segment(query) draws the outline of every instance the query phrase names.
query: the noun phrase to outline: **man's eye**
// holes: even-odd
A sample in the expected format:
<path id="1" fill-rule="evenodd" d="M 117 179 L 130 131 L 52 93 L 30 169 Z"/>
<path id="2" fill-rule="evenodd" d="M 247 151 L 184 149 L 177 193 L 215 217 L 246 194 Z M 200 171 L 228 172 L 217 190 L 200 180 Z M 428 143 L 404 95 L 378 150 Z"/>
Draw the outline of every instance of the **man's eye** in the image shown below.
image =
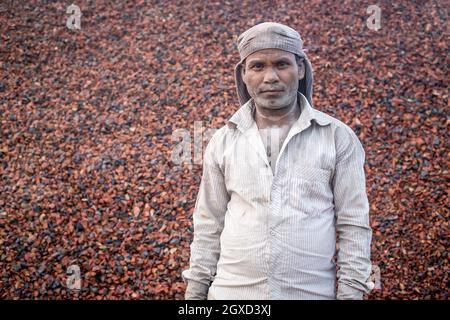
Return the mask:
<path id="1" fill-rule="evenodd" d="M 289 64 L 283 61 L 282 61 L 278 63 L 278 66 L 283 67 L 288 65 Z"/>
<path id="2" fill-rule="evenodd" d="M 252 67 L 252 69 L 254 69 L 258 70 L 262 68 L 264 66 L 261 64 L 254 64 Z"/>

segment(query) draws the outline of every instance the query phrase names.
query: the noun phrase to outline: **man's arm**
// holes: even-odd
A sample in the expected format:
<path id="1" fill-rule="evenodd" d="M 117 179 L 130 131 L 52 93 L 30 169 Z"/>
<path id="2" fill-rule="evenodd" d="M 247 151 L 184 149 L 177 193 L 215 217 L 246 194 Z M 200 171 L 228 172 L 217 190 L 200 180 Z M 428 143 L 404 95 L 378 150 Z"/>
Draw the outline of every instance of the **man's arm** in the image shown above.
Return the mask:
<path id="1" fill-rule="evenodd" d="M 363 299 L 363 294 L 371 291 L 373 284 L 368 280 L 371 272 L 370 252 L 372 233 L 369 221 L 369 205 L 365 185 L 365 175 L 364 171 L 365 153 L 361 143 L 353 131 L 338 127 L 336 141 L 337 157 L 335 171 L 333 179 L 333 186 L 336 220 L 336 228 L 339 238 L 339 249 L 337 259 L 339 270 L 337 274 L 338 282 L 337 299 Z"/>
<path id="2" fill-rule="evenodd" d="M 225 186 L 223 173 L 214 161 L 213 140 L 212 138 L 205 151 L 202 180 L 197 198 L 193 215 L 194 229 L 194 238 L 191 245 L 190 268 L 182 273 L 183 278 L 187 284 L 185 299 L 190 299 L 201 300 L 206 299 L 209 287 L 214 278 L 220 253 L 220 236 L 223 229 L 225 212 L 229 201 L 229 196 Z"/>

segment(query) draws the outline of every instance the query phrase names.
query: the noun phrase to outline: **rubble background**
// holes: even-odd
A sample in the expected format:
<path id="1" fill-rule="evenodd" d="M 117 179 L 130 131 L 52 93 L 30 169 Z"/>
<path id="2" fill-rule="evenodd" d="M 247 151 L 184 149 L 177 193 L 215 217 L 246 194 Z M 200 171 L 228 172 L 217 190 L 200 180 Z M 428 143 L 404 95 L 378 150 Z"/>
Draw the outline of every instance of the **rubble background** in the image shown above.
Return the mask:
<path id="1" fill-rule="evenodd" d="M 0 299 L 183 299 L 185 287 L 180 272 L 187 267 L 192 236 L 192 214 L 201 176 L 201 164 L 177 166 L 171 160 L 173 130 L 185 128 L 193 132 L 194 121 L 202 121 L 204 128 L 220 128 L 238 108 L 233 74 L 238 55 L 234 40 L 239 34 L 258 22 L 275 21 L 292 26 L 301 33 L 315 72 L 314 107 L 344 121 L 357 133 L 366 151 L 367 188 L 373 232 L 372 260 L 381 270 L 382 288 L 365 299 L 449 299 L 448 260 L 449 177 L 448 18 L 449 1 L 376 1 L 381 9 L 381 30 L 371 30 L 366 26 L 368 1 L 132 1 L 73 1 L 81 10 L 81 30 L 71 30 L 66 26 L 68 1 L 24 1 L 4 0 L 0 7 Z M 82 284 L 80 292 L 67 289 L 67 269 L 72 265 L 80 266 Z"/>

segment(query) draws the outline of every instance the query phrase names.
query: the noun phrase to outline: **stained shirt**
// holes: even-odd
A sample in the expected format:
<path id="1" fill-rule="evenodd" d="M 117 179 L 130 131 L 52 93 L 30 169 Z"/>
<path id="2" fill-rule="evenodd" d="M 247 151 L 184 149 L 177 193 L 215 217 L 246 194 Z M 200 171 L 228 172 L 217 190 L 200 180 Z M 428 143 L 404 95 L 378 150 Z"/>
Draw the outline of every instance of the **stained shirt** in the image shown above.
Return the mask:
<path id="1" fill-rule="evenodd" d="M 306 98 L 299 92 L 300 116 L 290 129 L 276 160 L 275 170 L 271 169 L 261 136 L 252 115 L 255 107 L 252 99 L 242 106 L 221 129 L 215 132 L 205 149 L 202 178 L 193 214 L 194 238 L 192 243 L 189 269 L 183 271 L 182 276 L 187 285 L 185 299 L 360 299 L 374 287 L 369 278 L 371 271 L 370 250 L 372 231 L 369 222 L 369 205 L 366 192 L 364 167 L 365 153 L 362 144 L 351 128 L 337 119 L 310 106 Z"/>

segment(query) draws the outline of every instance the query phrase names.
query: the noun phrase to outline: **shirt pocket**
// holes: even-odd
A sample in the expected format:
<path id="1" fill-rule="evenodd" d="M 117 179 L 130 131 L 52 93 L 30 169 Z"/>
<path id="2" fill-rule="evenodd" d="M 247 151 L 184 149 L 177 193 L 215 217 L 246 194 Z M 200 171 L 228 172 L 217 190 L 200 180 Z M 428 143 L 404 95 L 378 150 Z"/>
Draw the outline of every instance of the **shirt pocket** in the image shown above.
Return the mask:
<path id="1" fill-rule="evenodd" d="M 287 204 L 295 210 L 300 211 L 306 214 L 319 214 L 332 208 L 333 208 L 333 194 L 331 188 L 331 179 L 332 171 L 327 169 L 319 168 L 311 166 L 294 166 L 288 182 Z"/>

